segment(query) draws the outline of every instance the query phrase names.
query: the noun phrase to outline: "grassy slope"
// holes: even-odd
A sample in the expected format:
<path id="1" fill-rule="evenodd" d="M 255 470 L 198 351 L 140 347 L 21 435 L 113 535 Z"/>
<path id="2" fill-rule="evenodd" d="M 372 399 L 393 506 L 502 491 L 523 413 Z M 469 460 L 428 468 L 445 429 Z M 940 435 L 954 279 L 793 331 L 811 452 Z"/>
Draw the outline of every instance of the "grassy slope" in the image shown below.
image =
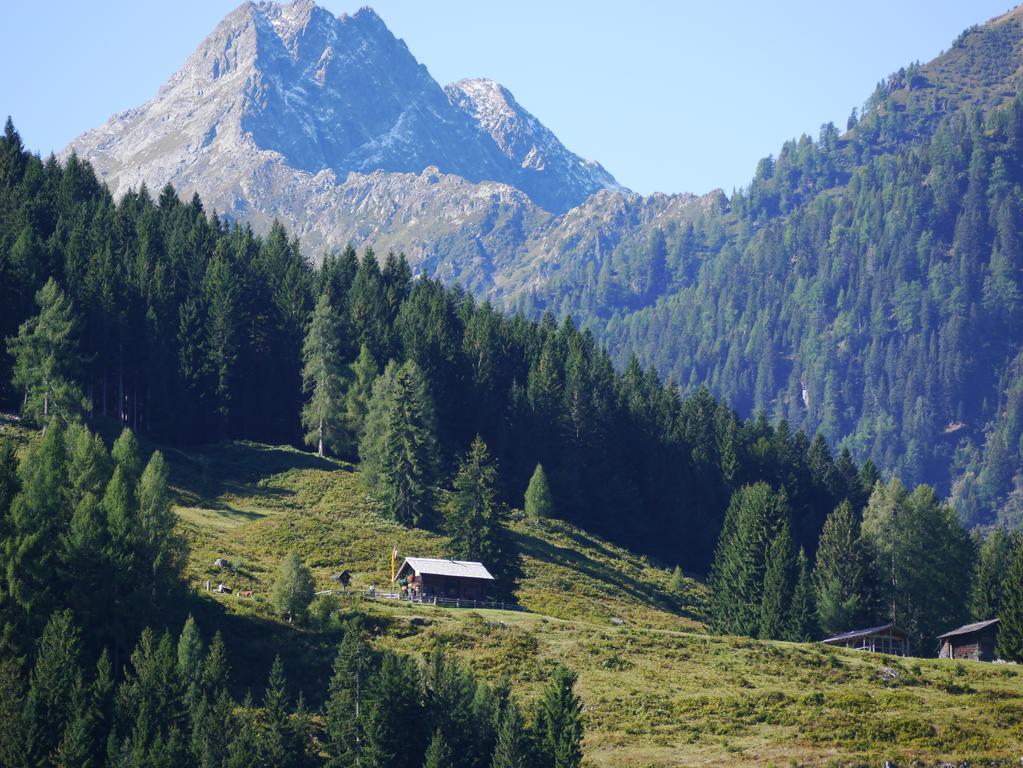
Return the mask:
<path id="1" fill-rule="evenodd" d="M 517 599 L 533 613 L 449 610 L 354 598 L 342 607 L 369 613 L 377 646 L 418 653 L 441 638 L 463 655 L 478 673 L 492 679 L 507 673 L 522 697 L 533 697 L 556 662 L 564 661 L 577 671 L 587 713 L 586 754 L 589 765 L 706 765 L 859 764 L 883 760 L 991 758 L 1016 765 L 1023 750 L 1023 671 L 1017 667 L 893 659 L 820 647 L 707 636 L 699 633 L 703 587 L 692 581 L 680 599 L 666 594 L 668 571 L 556 520 L 538 526 L 516 517 L 512 526 L 525 560 Z M 193 545 L 187 576 L 194 586 L 209 578 L 256 591 L 255 599 L 203 594 L 205 600 L 216 600 L 236 630 L 267 651 L 318 653 L 319 675 L 324 674 L 336 635 L 284 628 L 268 619 L 265 598 L 278 559 L 288 548 L 298 550 L 312 566 L 321 587 L 330 586 L 329 575 L 343 567 L 353 572 L 355 587 L 387 584 L 391 544 L 408 554 L 439 555 L 444 553 L 444 538 L 428 531 L 403 529 L 383 519 L 361 490 L 353 467 L 317 460 L 291 449 L 235 444 L 188 455 L 171 453 L 174 482 L 180 493 L 181 526 Z M 226 577 L 210 565 L 219 555 L 239 564 L 239 572 Z M 236 657 L 236 669 L 249 663 L 245 655 Z M 625 619 L 623 626 L 612 625 L 611 616 Z"/>

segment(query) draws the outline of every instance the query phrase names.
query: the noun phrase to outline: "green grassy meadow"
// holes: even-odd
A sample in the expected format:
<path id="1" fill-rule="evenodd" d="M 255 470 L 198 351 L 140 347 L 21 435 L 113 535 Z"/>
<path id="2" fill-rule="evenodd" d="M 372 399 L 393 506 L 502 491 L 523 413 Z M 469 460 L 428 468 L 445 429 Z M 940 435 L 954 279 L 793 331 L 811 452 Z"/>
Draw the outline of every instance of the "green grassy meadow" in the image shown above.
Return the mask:
<path id="1" fill-rule="evenodd" d="M 266 597 L 281 555 L 295 549 L 312 568 L 320 590 L 334 587 L 329 575 L 345 568 L 353 573 L 353 592 L 389 584 L 391 546 L 405 555 L 444 556 L 445 539 L 433 531 L 403 528 L 387 520 L 362 490 L 356 468 L 286 448 L 233 443 L 187 453 L 169 451 L 181 529 L 191 545 L 186 578 L 206 619 L 224 627 L 236 670 L 256 686 L 274 653 L 281 653 L 299 685 L 311 682 L 323 688 L 343 617 L 363 615 L 376 647 L 422 655 L 441 641 L 486 680 L 508 677 L 524 701 L 536 695 L 554 666 L 562 661 L 577 671 L 586 713 L 585 761 L 592 766 L 753 766 L 922 764 L 1019 765 L 1023 750 L 1023 667 L 894 658 L 807 645 L 713 636 L 703 633 L 704 586 L 690 579 L 680 594 L 668 593 L 670 570 L 557 520 L 534 522 L 515 512 L 510 525 L 523 560 L 516 598 L 528 612 L 454 609 L 404 604 L 356 595 L 317 600 L 306 626 L 289 627 L 272 616 Z M 235 595 L 208 594 L 200 587 L 206 579 L 231 585 Z M 212 565 L 221 556 L 234 567 L 226 572 Z M 238 590 L 253 590 L 253 598 L 240 598 Z"/>

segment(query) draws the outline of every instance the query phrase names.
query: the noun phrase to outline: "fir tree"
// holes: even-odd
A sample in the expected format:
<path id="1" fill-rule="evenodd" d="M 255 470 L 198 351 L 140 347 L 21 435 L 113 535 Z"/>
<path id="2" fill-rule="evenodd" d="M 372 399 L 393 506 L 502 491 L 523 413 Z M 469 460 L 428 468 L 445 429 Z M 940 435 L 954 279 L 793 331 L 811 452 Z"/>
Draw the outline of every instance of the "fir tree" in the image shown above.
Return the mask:
<path id="1" fill-rule="evenodd" d="M 412 361 L 398 367 L 391 363 L 374 385 L 374 391 L 367 418 L 366 432 L 360 445 L 360 455 L 363 459 L 367 482 L 393 519 L 407 525 L 418 525 L 431 511 L 437 460 L 436 428 L 433 406 L 420 370 Z"/>
<path id="2" fill-rule="evenodd" d="M 70 610 L 53 613 L 42 634 L 30 680 L 27 701 L 27 706 L 31 716 L 31 724 L 27 737 L 27 758 L 35 764 L 45 765 L 48 757 L 61 741 L 66 726 L 76 715 L 71 705 L 76 697 L 80 708 L 86 707 L 80 663 L 80 638 Z M 86 736 L 79 734 L 72 737 L 75 743 L 66 748 L 77 752 L 81 747 L 80 740 Z M 87 728 L 87 722 L 80 727 Z"/>
<path id="3" fill-rule="evenodd" d="M 262 765 L 261 760 L 259 736 L 259 731 L 256 725 L 254 713 L 254 704 L 250 695 L 242 703 L 241 712 L 237 717 L 238 722 L 231 739 L 225 768 L 249 768 Z"/>
<path id="4" fill-rule="evenodd" d="M 851 504 L 844 500 L 826 519 L 817 549 L 817 558 L 813 573 L 813 583 L 816 599 L 817 617 L 821 629 L 830 635 L 847 631 L 866 619 L 869 601 L 867 595 L 868 581 L 866 552 L 860 538 L 859 525 Z"/>
<path id="5" fill-rule="evenodd" d="M 523 721 L 517 706 L 512 702 L 508 702 L 503 709 L 494 753 L 491 768 L 530 768 L 530 746 Z"/>
<path id="6" fill-rule="evenodd" d="M 496 498 L 497 470 L 490 460 L 489 451 L 478 435 L 474 440 L 453 481 L 453 490 L 449 493 L 445 510 L 450 549 L 453 559 L 477 561 L 496 566 L 500 559 L 501 506 Z"/>
<path id="7" fill-rule="evenodd" d="M 734 493 L 726 513 L 710 577 L 712 589 L 711 611 L 713 627 L 719 632 L 737 634 L 754 635 L 758 632 L 769 547 L 788 516 L 784 499 L 763 482 L 752 486 L 745 486 Z"/>
<path id="8" fill-rule="evenodd" d="M 804 551 L 801 547 L 797 559 L 797 572 L 784 639 L 794 642 L 810 642 L 815 635 L 816 625 L 814 593 L 808 559 Z"/>
<path id="9" fill-rule="evenodd" d="M 346 369 L 343 358 L 342 321 L 332 305 L 329 293 L 323 292 L 316 304 L 303 346 L 303 388 L 308 398 L 302 410 L 302 422 L 307 431 L 305 443 L 316 446 L 318 455 L 323 457 L 328 446 L 335 454 L 349 451 L 348 436 L 343 424 L 345 404 L 345 379 Z"/>
<path id="10" fill-rule="evenodd" d="M 424 758 L 423 768 L 451 768 L 452 764 L 452 753 L 445 741 L 441 731 L 437 730 L 434 734 L 428 747 Z"/>
<path id="11" fill-rule="evenodd" d="M 1010 557 L 1004 579 L 1002 591 L 996 652 L 999 657 L 1008 661 L 1023 662 L 1023 545 L 1017 542 Z"/>
<path id="12" fill-rule="evenodd" d="M 560 665 L 540 698 L 534 729 L 537 751 L 541 764 L 559 768 L 576 768 L 581 764 L 582 756 L 581 746 L 583 731 L 582 703 L 573 690 L 576 678 L 575 673 Z"/>
<path id="13" fill-rule="evenodd" d="M 769 545 L 765 567 L 763 592 L 761 602 L 758 635 L 761 639 L 781 639 L 786 633 L 790 616 L 790 610 L 797 574 L 797 563 L 788 526 L 785 524 Z"/>
<path id="14" fill-rule="evenodd" d="M 262 764 L 279 768 L 295 768 L 299 761 L 300 751 L 304 751 L 295 737 L 290 718 L 285 674 L 279 654 L 272 664 L 263 704 L 263 727 L 260 743 L 260 752 Z"/>
<path id="15" fill-rule="evenodd" d="M 71 301 L 51 278 L 36 295 L 36 302 L 40 310 L 39 314 L 23 323 L 16 338 L 8 339 L 8 350 L 14 358 L 14 384 L 24 390 L 23 412 L 25 416 L 45 428 L 52 416 L 57 416 L 66 422 L 76 418 L 84 408 L 84 399 L 74 379 L 80 364 L 76 333 L 74 310 Z"/>
<path id="16" fill-rule="evenodd" d="M 1002 530 L 998 529 L 989 534 L 979 548 L 979 553 L 974 574 L 970 600 L 970 609 L 972 617 L 976 622 L 998 617 L 1001 610 L 1001 600 L 1005 577 L 1014 549 L 1020 546 L 1019 539 Z"/>
<path id="17" fill-rule="evenodd" d="M 54 422 L 38 444 L 33 445 L 19 465 L 20 492 L 13 499 L 10 516 L 11 536 L 7 543 L 6 560 L 6 593 L 19 609 L 31 628 L 25 636 L 30 637 L 42 627 L 56 603 L 57 586 L 53 575 L 59 571 L 61 548 L 60 526 L 65 514 L 67 459 L 63 432 L 58 422 Z"/>
<path id="18" fill-rule="evenodd" d="M 366 748 L 363 752 L 363 765 L 369 768 L 419 768 L 425 749 L 426 733 L 422 731 L 423 715 L 421 704 L 422 695 L 418 670 L 413 659 L 389 653 L 384 655 L 375 683 L 368 715 Z"/>
<path id="19" fill-rule="evenodd" d="M 350 365 L 350 383 L 346 393 L 344 421 L 350 436 L 355 442 L 360 442 L 364 435 L 369 407 L 373 392 L 373 386 L 379 372 L 379 368 L 368 346 L 363 343 L 356 361 Z"/>
<path id="20" fill-rule="evenodd" d="M 140 550 L 139 555 L 148 566 L 147 580 L 150 586 L 152 599 L 156 600 L 158 589 L 163 585 L 168 587 L 174 583 L 184 559 L 184 543 L 174 533 L 176 518 L 171 506 L 169 487 L 169 469 L 160 451 L 155 451 L 151 457 L 138 483 L 136 493 Z"/>
<path id="21" fill-rule="evenodd" d="M 683 592 L 685 585 L 685 578 L 682 570 L 680 566 L 676 566 L 669 580 L 668 587 L 669 592 L 677 595 Z"/>
<path id="22" fill-rule="evenodd" d="M 329 768 L 347 768 L 358 765 L 366 740 L 365 730 L 370 696 L 369 660 L 363 631 L 360 625 L 353 623 L 347 626 L 334 662 L 325 714 L 326 747 L 329 758 L 327 764 Z"/>
<path id="23" fill-rule="evenodd" d="M 311 573 L 297 553 L 291 551 L 283 559 L 271 592 L 270 599 L 276 611 L 291 623 L 295 618 L 302 619 L 314 597 L 315 586 Z"/>
<path id="24" fill-rule="evenodd" d="M 541 464 L 537 464 L 531 477 L 525 493 L 524 504 L 525 511 L 532 519 L 544 519 L 555 516 L 555 509 L 552 495 L 545 471 Z"/>

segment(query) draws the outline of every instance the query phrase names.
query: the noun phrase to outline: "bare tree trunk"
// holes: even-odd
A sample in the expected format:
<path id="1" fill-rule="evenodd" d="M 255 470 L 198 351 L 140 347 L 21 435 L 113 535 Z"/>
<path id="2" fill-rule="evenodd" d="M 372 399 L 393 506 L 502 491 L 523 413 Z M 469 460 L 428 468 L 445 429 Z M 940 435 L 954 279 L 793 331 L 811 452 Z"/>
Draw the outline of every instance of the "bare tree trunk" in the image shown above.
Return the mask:
<path id="1" fill-rule="evenodd" d="M 320 458 L 324 458 L 324 427 L 323 418 L 321 417 L 319 421 L 318 428 L 318 454 Z"/>

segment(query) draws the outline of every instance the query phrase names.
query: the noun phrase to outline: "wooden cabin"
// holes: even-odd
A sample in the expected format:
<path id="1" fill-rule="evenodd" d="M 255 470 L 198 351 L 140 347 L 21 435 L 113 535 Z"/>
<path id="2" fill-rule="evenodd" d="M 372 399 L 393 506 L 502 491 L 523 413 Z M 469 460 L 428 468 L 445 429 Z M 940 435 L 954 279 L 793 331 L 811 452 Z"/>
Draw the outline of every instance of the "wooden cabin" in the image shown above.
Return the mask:
<path id="1" fill-rule="evenodd" d="M 483 601 L 487 588 L 494 578 L 482 564 L 478 562 L 412 557 L 407 557 L 397 571 L 395 581 L 405 595 L 416 600 L 426 600 L 434 598 L 442 598 L 472 601 Z"/>
<path id="2" fill-rule="evenodd" d="M 820 642 L 830 645 L 852 649 L 901 656 L 907 656 L 909 652 L 909 635 L 891 623 L 880 626 L 846 632 L 823 640 Z"/>
<path id="3" fill-rule="evenodd" d="M 960 659 L 983 661 L 993 661 L 997 658 L 995 650 L 996 646 L 999 619 L 996 618 L 966 625 L 939 636 L 939 658 Z"/>

